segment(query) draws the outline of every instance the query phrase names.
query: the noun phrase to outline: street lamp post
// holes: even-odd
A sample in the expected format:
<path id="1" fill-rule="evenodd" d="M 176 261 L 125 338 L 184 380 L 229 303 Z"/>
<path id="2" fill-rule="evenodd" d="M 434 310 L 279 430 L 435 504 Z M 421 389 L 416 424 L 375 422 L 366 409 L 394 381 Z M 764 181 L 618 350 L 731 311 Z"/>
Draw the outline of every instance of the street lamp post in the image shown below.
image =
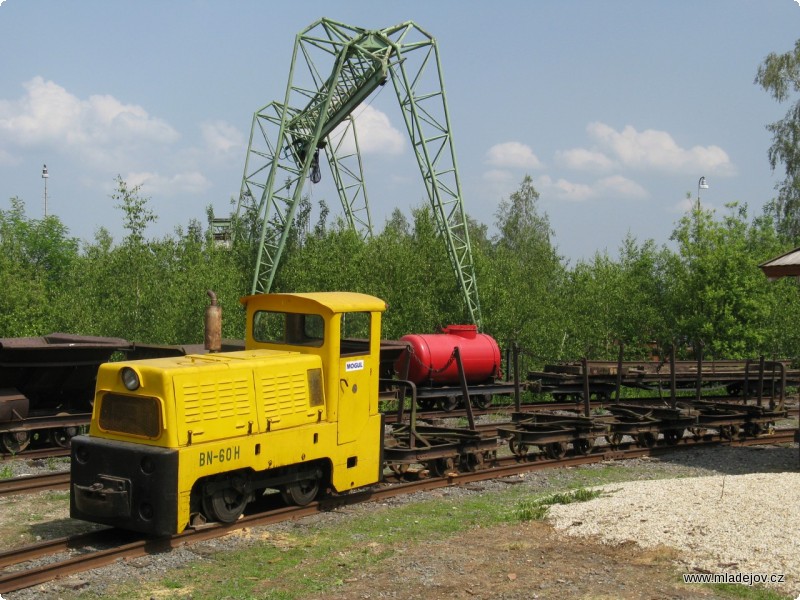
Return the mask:
<path id="1" fill-rule="evenodd" d="M 709 187 L 704 176 L 701 176 L 698 182 L 697 202 L 698 208 L 699 210 L 700 206 L 700 190 L 703 189 L 708 189 Z"/>
<path id="2" fill-rule="evenodd" d="M 47 183 L 49 176 L 46 164 L 44 164 L 42 172 L 42 177 L 44 180 L 44 217 L 47 218 Z"/>

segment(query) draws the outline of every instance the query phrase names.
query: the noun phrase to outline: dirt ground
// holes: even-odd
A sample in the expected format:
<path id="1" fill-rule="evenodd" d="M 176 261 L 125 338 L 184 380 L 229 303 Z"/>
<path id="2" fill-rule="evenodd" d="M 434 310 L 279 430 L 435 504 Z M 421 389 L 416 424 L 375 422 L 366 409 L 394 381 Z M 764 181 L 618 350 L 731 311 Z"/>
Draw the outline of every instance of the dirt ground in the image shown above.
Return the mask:
<path id="1" fill-rule="evenodd" d="M 605 545 L 596 539 L 572 537 L 553 528 L 547 521 L 530 521 L 489 528 L 477 528 L 453 536 L 394 548 L 393 556 L 368 567 L 333 590 L 309 598 L 345 600 L 391 598 L 403 600 L 488 599 L 508 600 L 555 599 L 603 600 L 720 599 L 736 597 L 702 585 L 682 583 L 681 573 L 692 572 L 690 566 L 682 567 L 682 551 L 665 547 L 645 551 L 635 544 Z M 69 519 L 65 492 L 44 492 L 32 497 L 18 496 L 0 498 L 0 544 L 9 548 L 91 527 Z M 797 446 L 789 449 L 749 450 L 726 448 L 678 454 L 666 461 L 629 461 L 624 466 L 633 470 L 632 479 L 663 470 L 678 476 L 725 472 L 759 472 L 777 469 L 790 459 L 792 467 L 796 464 Z M 120 568 L 102 569 L 42 586 L 2 595 L 5 600 L 48 600 L 77 597 L 87 591 L 101 594 L 106 585 L 119 581 L 121 575 Z M 529 475 L 530 485 L 537 490 L 541 482 L 568 477 L 571 471 L 556 471 Z M 149 598 L 157 577 L 140 566 L 132 565 L 143 579 L 142 592 Z M 149 558 L 141 564 L 158 563 L 159 568 L 169 568 L 180 552 Z M 192 598 L 182 590 L 165 590 L 164 598 Z M 364 542 L 376 555 L 385 549 L 378 540 Z M 337 515 L 336 511 L 319 516 L 325 519 L 345 519 L 348 512 Z M 236 548 L 236 535 L 215 543 Z M 383 510 L 370 503 L 357 510 Z M 199 548 L 189 552 L 197 559 L 205 554 Z M 302 522 L 284 525 L 303 529 Z M 719 573 L 728 570 L 729 565 L 719 565 Z M 272 593 L 278 592 L 273 581 L 269 583 Z M 455 487 L 447 493 L 466 493 Z M 431 492 L 427 499 L 443 493 Z"/>
<path id="2" fill-rule="evenodd" d="M 700 585 L 684 585 L 681 580 L 680 551 L 673 549 L 642 550 L 632 543 L 609 547 L 593 539 L 574 538 L 556 530 L 546 522 L 532 521 L 497 527 L 474 529 L 452 537 L 396 548 L 393 556 L 369 568 L 359 577 L 343 581 L 338 590 L 311 598 L 343 600 L 391 598 L 400 600 L 491 599 L 519 600 L 540 599 L 623 600 L 705 599 L 732 598 Z M 101 570 L 76 576 L 82 583 L 74 588 L 68 580 L 47 585 L 47 591 L 35 588 L 2 595 L 5 600 L 36 598 L 44 600 L 73 596 L 76 590 L 97 590 L 106 577 L 114 578 L 120 574 Z M 46 537 L 53 536 L 52 527 L 59 524 L 75 524 L 62 516 L 64 502 L 48 502 L 44 493 L 37 504 L 41 512 L 53 510 Z M 17 503 L 6 498 L 0 514 L 21 520 L 31 519 L 21 507 L 29 504 L 19 497 Z M 14 546 L 30 541 L 29 534 L 21 535 L 6 524 L 4 531 L 6 543 Z M 368 547 L 377 554 L 383 549 L 378 542 L 367 542 Z M 73 532 L 57 530 L 59 534 Z M 179 592 L 174 597 L 186 597 Z"/>
<path id="3" fill-rule="evenodd" d="M 397 555 L 356 579 L 345 581 L 340 591 L 319 598 L 342 600 L 388 598 L 407 600 L 421 598 L 429 600 L 460 599 L 497 599 L 516 600 L 543 599 L 619 600 L 711 599 L 732 597 L 717 594 L 706 586 L 683 584 L 681 577 L 681 567 L 675 563 L 680 553 L 673 549 L 643 550 L 631 543 L 611 547 L 589 540 L 572 538 L 556 531 L 547 522 L 529 522 L 501 527 L 473 530 L 449 539 L 433 541 L 418 546 L 397 550 Z"/>

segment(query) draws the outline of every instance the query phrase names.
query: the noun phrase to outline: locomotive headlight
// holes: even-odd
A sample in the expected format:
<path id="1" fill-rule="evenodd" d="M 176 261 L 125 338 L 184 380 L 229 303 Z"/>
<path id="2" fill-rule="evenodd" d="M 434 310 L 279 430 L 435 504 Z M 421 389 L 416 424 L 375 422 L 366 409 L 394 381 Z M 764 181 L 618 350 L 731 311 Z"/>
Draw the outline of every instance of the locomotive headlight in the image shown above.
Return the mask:
<path id="1" fill-rule="evenodd" d="M 120 371 L 122 383 L 129 391 L 133 391 L 137 390 L 140 386 L 140 381 L 138 373 L 133 369 L 129 367 L 125 367 Z"/>

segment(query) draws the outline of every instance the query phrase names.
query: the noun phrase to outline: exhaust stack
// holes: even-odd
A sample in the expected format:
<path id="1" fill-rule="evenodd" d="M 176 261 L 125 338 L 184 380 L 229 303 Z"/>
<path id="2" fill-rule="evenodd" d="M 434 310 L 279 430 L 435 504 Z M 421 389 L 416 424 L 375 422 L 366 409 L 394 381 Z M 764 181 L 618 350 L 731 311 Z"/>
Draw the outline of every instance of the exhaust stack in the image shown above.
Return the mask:
<path id="1" fill-rule="evenodd" d="M 212 290 L 208 290 L 207 293 L 211 300 L 211 304 L 206 308 L 205 315 L 205 325 L 204 346 L 207 351 L 213 353 L 220 352 L 222 345 L 222 313 L 221 308 L 217 303 L 217 299 L 216 295 Z"/>

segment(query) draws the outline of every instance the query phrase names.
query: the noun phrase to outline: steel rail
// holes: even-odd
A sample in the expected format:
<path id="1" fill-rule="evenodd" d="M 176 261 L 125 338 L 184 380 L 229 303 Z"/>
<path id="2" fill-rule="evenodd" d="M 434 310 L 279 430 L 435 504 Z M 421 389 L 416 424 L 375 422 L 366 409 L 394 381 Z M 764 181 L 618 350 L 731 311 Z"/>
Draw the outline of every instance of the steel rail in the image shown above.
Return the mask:
<path id="1" fill-rule="evenodd" d="M 3 460 L 12 460 L 19 459 L 32 460 L 55 457 L 69 456 L 70 452 L 70 448 L 54 447 L 48 447 L 46 448 L 38 448 L 33 450 L 27 449 L 20 453 L 11 453 L 3 452 L 0 456 Z"/>
<path id="2" fill-rule="evenodd" d="M 68 489 L 70 482 L 70 471 L 58 471 L 44 474 L 20 476 L 9 479 L 0 480 L 0 497 L 26 493 L 34 493 L 39 491 L 48 490 Z"/>
<path id="3" fill-rule="evenodd" d="M 390 486 L 379 484 L 371 488 L 333 497 L 301 507 L 287 507 L 244 516 L 234 523 L 227 525 L 212 524 L 188 530 L 174 536 L 156 539 L 145 538 L 29 569 L 0 575 L 0 594 L 10 592 L 50 581 L 59 577 L 105 566 L 121 558 L 135 558 L 177 547 L 223 536 L 233 531 L 247 527 L 262 526 L 301 518 L 340 507 L 365 502 L 385 500 L 399 495 L 468 484 L 494 479 L 500 479 L 526 472 L 553 468 L 585 465 L 613 459 L 632 458 L 667 453 L 681 448 L 721 444 L 718 440 L 697 439 L 685 437 L 677 445 L 658 445 L 652 448 L 622 447 L 615 449 L 598 448 L 598 452 L 559 459 L 544 459 L 535 454 L 531 461 L 512 456 L 497 460 L 492 468 L 463 473 L 452 473 L 440 478 L 422 478 L 416 481 Z M 55 540 L 0 554 L 0 566 L 16 564 L 51 553 L 79 548 L 96 535 L 111 536 L 131 535 L 114 529 Z M 768 436 L 727 441 L 723 445 L 743 446 L 785 443 L 795 441 L 796 429 L 781 429 Z"/>

